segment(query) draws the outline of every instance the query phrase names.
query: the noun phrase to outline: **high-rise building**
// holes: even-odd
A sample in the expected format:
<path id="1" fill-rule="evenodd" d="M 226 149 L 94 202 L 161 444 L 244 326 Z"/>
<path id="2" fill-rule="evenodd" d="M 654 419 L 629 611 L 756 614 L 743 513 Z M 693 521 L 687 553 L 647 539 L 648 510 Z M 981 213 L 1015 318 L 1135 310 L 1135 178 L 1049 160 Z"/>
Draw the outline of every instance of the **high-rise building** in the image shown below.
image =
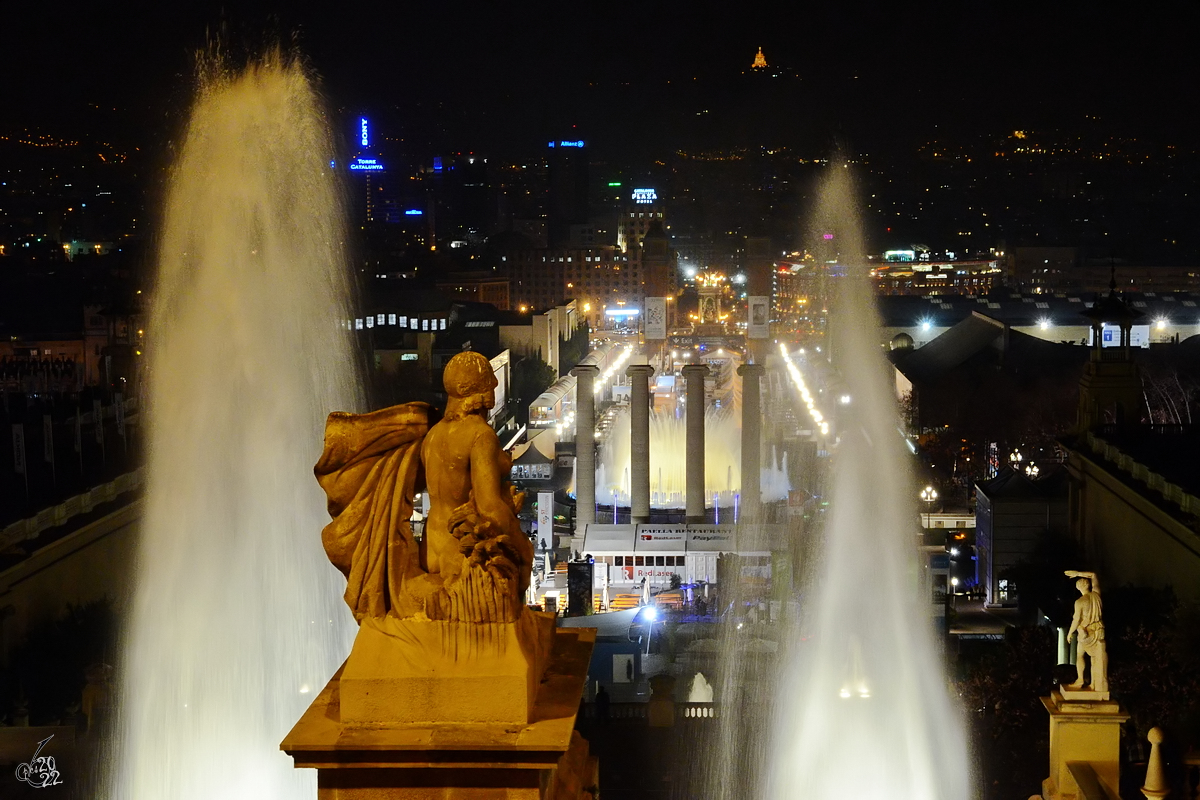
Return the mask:
<path id="1" fill-rule="evenodd" d="M 620 250 L 627 253 L 640 247 L 643 238 L 649 230 L 652 223 L 656 221 L 665 226 L 664 212 L 660 204 L 656 190 L 652 188 L 634 188 L 630 195 L 629 203 L 618 218 L 617 245 Z"/>
<path id="2" fill-rule="evenodd" d="M 435 211 L 437 239 L 442 242 L 474 242 L 482 239 L 493 225 L 495 215 L 491 206 L 488 157 L 470 151 L 434 158 L 433 167 L 425 170 L 425 178 L 431 189 L 432 205 Z"/>
<path id="3" fill-rule="evenodd" d="M 354 192 L 354 217 L 362 223 L 385 222 L 386 196 L 385 188 L 388 182 L 385 178 L 386 171 L 385 161 L 374 147 L 374 133 L 368 118 L 360 115 L 355 124 L 354 133 L 355 153 L 346 166 L 348 170 L 359 181 L 359 190 Z"/>
<path id="4" fill-rule="evenodd" d="M 570 243 L 572 227 L 586 224 L 589 220 L 589 197 L 587 152 L 584 140 L 560 140 L 548 142 L 548 236 L 550 247 L 565 247 Z"/>
<path id="5" fill-rule="evenodd" d="M 646 292 L 640 263 L 613 247 L 591 248 L 541 248 L 510 251 L 502 257 L 509 268 L 512 308 L 530 310 L 549 308 L 573 298 L 581 314 L 596 328 L 602 322 L 606 308 L 641 308 Z"/>
<path id="6" fill-rule="evenodd" d="M 642 238 L 635 266 L 639 268 L 643 296 L 662 297 L 676 294 L 677 288 L 677 263 L 676 254 L 665 231 L 662 221 L 656 218 L 651 223 L 647 232 Z"/>

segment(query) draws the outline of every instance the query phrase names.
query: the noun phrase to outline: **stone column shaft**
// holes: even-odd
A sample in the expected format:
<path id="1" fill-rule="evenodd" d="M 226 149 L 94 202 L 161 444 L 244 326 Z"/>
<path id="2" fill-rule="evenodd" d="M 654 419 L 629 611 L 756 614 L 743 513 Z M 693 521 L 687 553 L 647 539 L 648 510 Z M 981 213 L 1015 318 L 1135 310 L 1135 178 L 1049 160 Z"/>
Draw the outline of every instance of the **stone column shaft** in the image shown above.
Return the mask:
<path id="1" fill-rule="evenodd" d="M 596 468 L 594 381 L 599 371 L 597 365 L 576 366 L 570 373 L 576 377 L 576 421 L 575 438 L 576 460 L 576 520 L 575 537 L 582 538 L 586 530 L 586 526 L 595 522 L 595 490 Z"/>
<path id="2" fill-rule="evenodd" d="M 742 364 L 737 371 L 743 381 L 742 392 L 741 464 L 740 515 L 742 519 L 753 518 L 759 513 L 761 502 L 761 396 L 760 379 L 766 370 L 761 364 Z"/>
<path id="3" fill-rule="evenodd" d="M 631 381 L 631 461 L 630 465 L 631 497 L 631 523 L 648 523 L 650 516 L 649 418 L 650 400 L 648 381 L 654 369 L 648 365 L 630 365 L 626 372 Z"/>
<path id="4" fill-rule="evenodd" d="M 711 372 L 706 365 L 692 364 L 683 367 L 682 372 L 685 379 L 686 408 L 686 517 L 688 522 L 702 522 L 704 517 L 705 449 L 705 395 L 704 378 Z"/>

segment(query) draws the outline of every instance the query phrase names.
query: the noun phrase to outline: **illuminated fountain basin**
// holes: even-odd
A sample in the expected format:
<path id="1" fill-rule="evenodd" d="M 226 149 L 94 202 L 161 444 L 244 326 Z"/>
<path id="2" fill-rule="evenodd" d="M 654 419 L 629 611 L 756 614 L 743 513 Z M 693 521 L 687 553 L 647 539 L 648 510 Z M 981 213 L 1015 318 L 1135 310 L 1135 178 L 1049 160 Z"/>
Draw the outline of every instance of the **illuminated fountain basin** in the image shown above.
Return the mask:
<path id="1" fill-rule="evenodd" d="M 355 625 L 341 598 L 344 582 L 323 554 L 319 531 L 329 519 L 311 471 L 321 452 L 324 417 L 330 410 L 359 408 L 353 352 L 343 327 L 347 315 L 343 218 L 331 162 L 333 150 L 318 102 L 301 67 L 275 54 L 239 75 L 213 74 L 199 92 L 169 188 L 150 334 L 149 481 L 138 556 L 134 604 L 124 648 L 116 753 L 109 759 L 108 794 L 121 800 L 266 800 L 315 796 L 315 775 L 295 770 L 278 744 L 350 649 Z"/>
<path id="2" fill-rule="evenodd" d="M 686 508 L 686 420 L 667 413 L 650 413 L 650 501 L 653 508 Z M 720 507 L 733 507 L 741 490 L 741 436 L 738 416 L 734 411 L 709 409 L 705 416 L 705 506 L 713 507 L 715 498 Z M 628 408 L 617 412 L 608 437 L 599 450 L 595 496 L 598 503 L 629 506 L 630 502 L 629 467 L 631 455 L 631 429 Z M 780 460 L 772 447 L 770 463 L 761 470 L 760 483 L 763 503 L 786 500 L 790 486 L 787 475 L 788 466 L 786 452 Z"/>

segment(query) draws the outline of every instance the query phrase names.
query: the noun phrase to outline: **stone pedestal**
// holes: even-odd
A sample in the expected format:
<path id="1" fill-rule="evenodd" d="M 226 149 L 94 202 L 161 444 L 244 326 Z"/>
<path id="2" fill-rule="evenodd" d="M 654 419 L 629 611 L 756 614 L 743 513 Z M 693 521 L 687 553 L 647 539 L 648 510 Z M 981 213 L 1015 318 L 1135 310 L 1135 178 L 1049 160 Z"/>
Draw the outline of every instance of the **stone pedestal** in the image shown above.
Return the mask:
<path id="1" fill-rule="evenodd" d="M 686 405 L 686 469 L 685 496 L 686 520 L 690 523 L 704 522 L 705 434 L 704 428 L 705 406 L 704 378 L 711 372 L 705 364 L 690 364 L 681 369 L 685 379 Z"/>
<path id="2" fill-rule="evenodd" d="M 549 614 L 527 611 L 515 623 L 465 623 L 420 619 L 364 619 L 340 678 L 341 718 L 350 724 L 402 724 L 435 722 L 488 723 L 525 723 L 533 711 L 539 684 L 548 662 L 554 631 L 554 618 Z"/>
<path id="3" fill-rule="evenodd" d="M 577 540 L 581 542 L 586 530 L 586 526 L 595 522 L 595 479 L 596 469 L 594 381 L 599 371 L 595 365 L 580 365 L 571 370 L 571 374 L 577 378 L 575 403 L 576 411 L 575 445 L 576 471 L 576 527 L 574 533 Z"/>
<path id="4" fill-rule="evenodd" d="M 596 763 L 574 727 L 595 635 L 594 629 L 553 629 L 544 615 L 529 611 L 529 620 L 507 625 L 474 626 L 506 630 L 474 633 L 439 628 L 453 623 L 394 621 L 363 628 L 348 661 L 333 677 L 280 745 L 298 767 L 318 770 L 318 800 L 589 800 L 597 782 Z"/>
<path id="5" fill-rule="evenodd" d="M 1119 749 L 1120 727 L 1130 717 L 1116 702 L 1107 699 L 1107 693 L 1083 692 L 1056 689 L 1051 696 L 1041 699 L 1050 716 L 1050 776 L 1043 782 L 1042 795 L 1047 800 L 1072 800 L 1083 795 L 1083 791 L 1093 791 L 1104 785 L 1115 795 L 1119 782 Z"/>
<path id="6" fill-rule="evenodd" d="M 638 364 L 627 367 L 627 374 L 631 382 L 630 416 L 631 424 L 631 455 L 630 464 L 631 524 L 650 522 L 649 414 L 650 410 L 649 381 L 654 369 L 648 364 Z"/>

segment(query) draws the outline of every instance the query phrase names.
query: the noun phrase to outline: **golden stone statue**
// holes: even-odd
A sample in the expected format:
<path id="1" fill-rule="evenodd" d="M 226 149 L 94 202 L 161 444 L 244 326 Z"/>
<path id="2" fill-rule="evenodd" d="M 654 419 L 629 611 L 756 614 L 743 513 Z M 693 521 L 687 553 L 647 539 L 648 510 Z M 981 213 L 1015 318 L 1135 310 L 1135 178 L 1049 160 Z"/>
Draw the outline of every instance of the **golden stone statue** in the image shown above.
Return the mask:
<path id="1" fill-rule="evenodd" d="M 452 800 L 590 800 L 597 782 L 596 763 L 574 725 L 595 637 L 592 629 L 555 630 L 554 616 L 523 605 L 534 551 L 515 518 L 523 499 L 507 481 L 512 464 L 486 420 L 497 385 L 487 358 L 468 351 L 451 358 L 443 374 L 448 403 L 441 420 L 427 403 L 410 403 L 362 415 L 331 413 L 326 424 L 325 448 L 315 470 L 332 518 L 321 534 L 328 557 L 347 577 L 345 599 L 360 625 L 349 656 L 280 745 L 298 767 L 318 770 L 318 800 L 428 800 L 431 796 Z M 416 492 L 428 491 L 430 505 L 422 539 L 417 540 L 410 525 Z"/>
<path id="2" fill-rule="evenodd" d="M 514 622 L 521 614 L 533 556 L 533 547 L 516 520 L 524 498 L 508 482 L 511 461 L 487 421 L 487 412 L 494 407 L 496 382 L 489 361 L 479 353 L 467 351 L 454 356 L 446 366 L 443 381 L 449 399 L 442 419 L 429 427 L 433 410 L 425 403 L 409 403 L 362 415 L 334 413 L 327 420 L 324 451 L 314 471 L 327 496 L 331 521 L 322 532 L 323 544 L 332 562 L 347 576 L 346 600 L 360 623 L 366 618 L 416 618 L 464 622 Z M 415 492 L 429 492 L 430 506 L 422 541 L 415 539 L 410 524 Z"/>

